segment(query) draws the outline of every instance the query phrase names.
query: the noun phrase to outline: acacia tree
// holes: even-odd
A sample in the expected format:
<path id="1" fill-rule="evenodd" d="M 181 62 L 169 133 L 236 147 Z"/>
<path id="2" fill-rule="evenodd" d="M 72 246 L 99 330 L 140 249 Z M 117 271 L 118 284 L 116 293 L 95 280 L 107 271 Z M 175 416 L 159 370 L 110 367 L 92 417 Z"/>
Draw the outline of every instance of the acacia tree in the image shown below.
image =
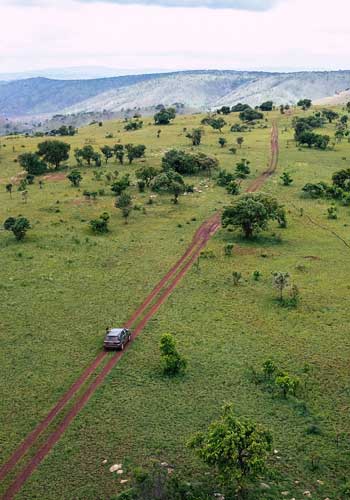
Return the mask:
<path id="1" fill-rule="evenodd" d="M 227 139 L 223 137 L 220 137 L 218 141 L 218 142 L 222 149 L 223 148 L 225 147 L 227 143 Z"/>
<path id="2" fill-rule="evenodd" d="M 176 115 L 176 109 L 171 107 L 167 108 L 162 108 L 159 112 L 154 115 L 154 120 L 156 125 L 168 125 L 171 121 L 175 119 Z"/>
<path id="3" fill-rule="evenodd" d="M 43 142 L 38 145 L 38 156 L 43 157 L 44 161 L 54 166 L 56 170 L 59 169 L 61 162 L 69 160 L 70 144 L 66 143 L 62 141 L 54 140 L 48 140 Z"/>
<path id="4" fill-rule="evenodd" d="M 246 238 L 251 238 L 258 232 L 267 229 L 269 220 L 277 220 L 281 225 L 286 226 L 286 221 L 284 208 L 273 198 L 257 193 L 259 194 L 246 194 L 232 205 L 225 208 L 222 215 L 222 223 L 223 227 L 233 226 L 241 228 Z"/>
<path id="5" fill-rule="evenodd" d="M 208 121 L 208 125 L 210 125 L 214 130 L 218 130 L 221 134 L 222 132 L 222 128 L 226 125 L 226 121 L 221 117 L 217 117 L 219 118 L 210 118 Z"/>
<path id="6" fill-rule="evenodd" d="M 160 172 L 155 167 L 149 166 L 145 166 L 136 171 L 136 177 L 140 180 L 144 182 L 146 187 L 149 187 L 151 182 Z"/>
<path id="7" fill-rule="evenodd" d="M 266 429 L 250 420 L 237 417 L 232 404 L 226 404 L 219 419 L 211 424 L 206 432 L 199 432 L 189 441 L 188 446 L 195 450 L 196 454 L 208 465 L 215 468 L 222 483 L 230 490 L 238 486 L 240 495 L 246 489 L 249 484 L 255 482 L 266 469 L 266 461 L 272 449 L 272 436 Z"/>
<path id="8" fill-rule="evenodd" d="M 47 171 L 47 164 L 41 159 L 37 153 L 25 153 L 18 156 L 18 161 L 24 170 L 26 170 L 29 175 L 41 175 Z"/>
<path id="9" fill-rule="evenodd" d="M 244 141 L 244 137 L 237 137 L 236 141 L 238 146 L 239 146 L 240 150 L 242 146 Z"/>

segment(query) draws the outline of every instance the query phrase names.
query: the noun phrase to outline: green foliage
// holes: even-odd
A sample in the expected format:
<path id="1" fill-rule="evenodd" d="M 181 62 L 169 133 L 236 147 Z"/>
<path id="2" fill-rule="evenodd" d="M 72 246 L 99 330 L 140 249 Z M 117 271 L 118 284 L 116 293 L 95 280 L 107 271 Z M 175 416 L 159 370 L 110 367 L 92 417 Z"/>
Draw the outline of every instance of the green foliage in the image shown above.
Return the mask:
<path id="1" fill-rule="evenodd" d="M 154 120 L 156 125 L 168 125 L 171 121 L 175 119 L 176 115 L 176 111 L 175 108 L 170 107 L 168 108 L 164 108 L 154 115 Z"/>
<path id="2" fill-rule="evenodd" d="M 220 137 L 218 141 L 219 144 L 222 148 L 226 146 L 227 142 L 227 139 L 223 138 L 225 137 Z"/>
<path id="3" fill-rule="evenodd" d="M 302 99 L 298 101 L 297 106 L 301 107 L 304 111 L 305 111 L 311 107 L 312 105 L 312 100 L 310 99 Z"/>
<path id="4" fill-rule="evenodd" d="M 335 119 L 339 118 L 339 114 L 333 110 L 323 109 L 322 111 L 322 115 L 327 119 L 329 123 L 332 123 Z"/>
<path id="5" fill-rule="evenodd" d="M 296 392 L 300 384 L 300 380 L 296 377 L 292 377 L 286 374 L 282 374 L 284 375 L 280 375 L 275 378 L 275 383 L 276 387 L 280 390 L 284 398 L 287 398 L 289 394 L 296 395 Z"/>
<path id="6" fill-rule="evenodd" d="M 62 141 L 54 140 L 48 140 L 38 144 L 38 148 L 37 155 L 43 158 L 44 162 L 45 162 L 53 166 L 57 169 L 59 168 L 61 163 L 69 159 L 69 154 L 71 145 Z"/>
<path id="7" fill-rule="evenodd" d="M 223 169 L 224 170 L 219 170 L 218 174 L 216 178 L 217 185 L 221 187 L 228 187 L 232 181 L 233 182 L 235 180 L 235 176 L 233 173 L 227 172 L 227 171 Z"/>
<path id="8" fill-rule="evenodd" d="M 124 130 L 129 131 L 133 131 L 141 129 L 143 126 L 143 121 L 139 120 L 140 119 L 136 119 L 134 120 L 129 120 L 124 127 Z"/>
<path id="9" fill-rule="evenodd" d="M 232 256 L 234 247 L 235 246 L 231 243 L 230 243 L 225 246 L 225 255 L 228 256 Z"/>
<path id="10" fill-rule="evenodd" d="M 79 166 L 80 165 L 81 165 L 84 160 L 86 162 L 88 166 L 90 166 L 96 154 L 96 153 L 91 145 L 85 145 L 83 148 L 79 149 L 75 149 L 74 155 Z"/>
<path id="11" fill-rule="evenodd" d="M 123 162 L 124 164 L 124 157 L 125 155 L 124 146 L 120 144 L 115 144 L 113 148 L 116 158 L 122 166 Z"/>
<path id="12" fill-rule="evenodd" d="M 236 133 L 241 133 L 246 132 L 249 130 L 247 125 L 238 123 L 236 123 L 232 125 L 230 131 Z"/>
<path id="13" fill-rule="evenodd" d="M 129 159 L 129 164 L 131 164 L 135 158 L 136 159 L 142 158 L 145 156 L 146 146 L 144 145 L 138 145 L 128 144 L 124 146 L 127 153 L 128 161 Z"/>
<path id="14" fill-rule="evenodd" d="M 130 213 L 133 207 L 132 202 L 132 198 L 130 194 L 125 192 L 122 192 L 115 202 L 115 207 L 120 209 L 122 213 L 122 215 L 125 221 L 125 224 L 127 224 Z"/>
<path id="15" fill-rule="evenodd" d="M 234 195 L 238 195 L 240 192 L 240 185 L 236 182 L 238 181 L 232 180 L 228 185 L 226 188 L 228 194 Z"/>
<path id="16" fill-rule="evenodd" d="M 237 271 L 233 271 L 232 274 L 232 278 L 233 284 L 234 286 L 238 286 L 241 283 L 242 279 L 242 273 Z"/>
<path id="17" fill-rule="evenodd" d="M 169 376 L 175 376 L 181 374 L 185 372 L 187 365 L 187 361 L 177 352 L 175 340 L 173 336 L 169 334 L 164 334 L 161 339 L 160 344 L 160 351 L 162 363 L 162 371 L 164 375 Z"/>
<path id="18" fill-rule="evenodd" d="M 160 172 L 159 170 L 152 166 L 144 166 L 137 170 L 136 172 L 136 176 L 137 178 L 145 183 L 145 186 L 149 187 L 152 181 Z"/>
<path id="19" fill-rule="evenodd" d="M 217 110 L 218 115 L 219 114 L 228 115 L 231 113 L 231 108 L 228 106 L 222 106 L 221 108 Z"/>
<path id="20" fill-rule="evenodd" d="M 116 194 L 114 195 L 120 196 L 130 185 L 130 174 L 126 174 L 122 177 L 114 181 L 111 187 L 112 192 Z"/>
<path id="21" fill-rule="evenodd" d="M 25 153 L 18 156 L 18 161 L 21 166 L 25 170 L 31 175 L 40 175 L 44 174 L 47 170 L 47 164 L 41 159 L 37 153 Z"/>
<path id="22" fill-rule="evenodd" d="M 110 217 L 108 213 L 104 212 L 99 218 L 91 220 L 89 224 L 93 232 L 97 234 L 104 234 L 109 232 L 108 225 L 108 224 Z"/>
<path id="23" fill-rule="evenodd" d="M 201 142 L 204 131 L 200 128 L 196 128 L 192 130 L 192 132 L 186 134 L 186 137 L 190 139 L 191 139 L 193 147 L 194 146 L 199 146 Z"/>
<path id="24" fill-rule="evenodd" d="M 245 195 L 234 203 L 232 206 L 225 208 L 222 216 L 222 223 L 223 227 L 233 226 L 241 228 L 246 238 L 251 238 L 254 234 L 267 228 L 269 220 L 279 220 L 284 214 L 284 210 L 275 199 L 258 193 L 259 194 L 249 194 Z"/>
<path id="25" fill-rule="evenodd" d="M 7 183 L 9 184 L 6 184 L 5 188 L 7 193 L 9 193 L 11 198 L 12 198 L 12 196 L 13 184 L 11 183 Z"/>
<path id="26" fill-rule="evenodd" d="M 336 206 L 333 205 L 328 208 L 327 209 L 327 215 L 328 219 L 332 220 L 336 220 L 338 217 L 338 211 Z"/>
<path id="27" fill-rule="evenodd" d="M 254 281 L 258 281 L 260 280 L 262 275 L 260 271 L 257 270 L 253 272 L 253 279 Z"/>
<path id="28" fill-rule="evenodd" d="M 202 153 L 197 153 L 193 154 L 187 153 L 181 150 L 172 149 L 166 153 L 162 159 L 162 167 L 164 171 L 172 170 L 182 175 L 193 175 L 205 172 L 210 176 L 213 170 L 218 169 L 218 161 L 216 158 L 210 157 Z"/>
<path id="29" fill-rule="evenodd" d="M 250 166 L 250 161 L 249 161 L 244 158 L 240 160 L 242 161 L 236 163 L 236 167 L 235 172 L 236 177 L 240 179 L 245 179 L 250 173 L 250 169 L 249 164 Z"/>
<path id="30" fill-rule="evenodd" d="M 289 186 L 293 183 L 293 179 L 289 173 L 287 172 L 283 172 L 281 177 L 279 178 L 281 179 L 284 186 Z"/>
<path id="31" fill-rule="evenodd" d="M 240 112 L 239 117 L 241 121 L 246 122 L 251 122 L 263 119 L 264 117 L 263 113 L 260 112 L 250 108 L 249 108 L 242 111 Z"/>
<path id="32" fill-rule="evenodd" d="M 72 186 L 77 187 L 79 186 L 82 180 L 82 176 L 79 170 L 74 169 L 67 175 L 67 179 L 71 181 Z"/>
<path id="33" fill-rule="evenodd" d="M 223 412 L 220 418 L 212 423 L 206 432 L 199 432 L 189 441 L 189 447 L 195 450 L 198 456 L 208 465 L 218 472 L 219 478 L 223 484 L 231 488 L 236 484 L 241 488 L 247 487 L 248 482 L 255 482 L 266 469 L 266 461 L 272 449 L 272 435 L 261 426 L 247 419 L 240 419 L 236 415 L 232 404 L 228 404 L 223 407 Z"/>
<path id="34" fill-rule="evenodd" d="M 252 108 L 247 104 L 238 103 L 231 108 L 231 112 L 240 112 L 248 110 Z"/>
<path id="35" fill-rule="evenodd" d="M 8 231 L 12 231 L 15 237 L 18 241 L 23 240 L 26 234 L 26 233 L 31 227 L 29 220 L 24 217 L 20 216 L 16 218 L 14 217 L 10 217 L 4 221 L 4 229 Z"/>
<path id="36" fill-rule="evenodd" d="M 259 107 L 260 110 L 263 111 L 272 111 L 273 109 L 273 101 L 265 101 L 267 102 L 263 102 Z"/>
<path id="37" fill-rule="evenodd" d="M 298 144 L 301 145 L 306 145 L 310 148 L 314 146 L 317 149 L 326 150 L 330 141 L 330 136 L 326 135 L 317 134 L 313 132 L 307 131 L 306 131 L 299 134 L 296 139 Z"/>
<path id="38" fill-rule="evenodd" d="M 107 164 L 109 159 L 113 157 L 114 153 L 113 148 L 107 145 L 104 146 L 100 148 L 103 155 L 104 155 L 106 164 Z"/>

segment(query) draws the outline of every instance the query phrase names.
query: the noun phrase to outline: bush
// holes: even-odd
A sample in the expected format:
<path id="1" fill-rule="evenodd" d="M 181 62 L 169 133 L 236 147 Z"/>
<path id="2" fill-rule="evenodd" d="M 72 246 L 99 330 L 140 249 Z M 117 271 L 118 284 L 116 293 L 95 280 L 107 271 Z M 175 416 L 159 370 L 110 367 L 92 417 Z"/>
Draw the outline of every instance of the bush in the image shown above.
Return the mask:
<path id="1" fill-rule="evenodd" d="M 6 219 L 4 223 L 4 229 L 10 231 L 12 231 L 15 237 L 18 241 L 22 240 L 25 237 L 27 230 L 31 229 L 31 227 L 30 223 L 28 219 L 24 217 L 20 217 L 16 218 L 15 217 L 11 217 L 7 219 Z"/>
<path id="2" fill-rule="evenodd" d="M 99 234 L 103 234 L 109 232 L 108 225 L 108 224 L 110 217 L 105 211 L 99 218 L 91 220 L 89 224 L 93 232 Z"/>
<path id="3" fill-rule="evenodd" d="M 162 362 L 162 371 L 164 375 L 169 376 L 175 376 L 180 374 L 184 372 L 187 366 L 187 362 L 178 352 L 176 348 L 176 344 L 173 336 L 169 334 L 164 334 L 161 339 L 160 344 L 160 350 Z"/>

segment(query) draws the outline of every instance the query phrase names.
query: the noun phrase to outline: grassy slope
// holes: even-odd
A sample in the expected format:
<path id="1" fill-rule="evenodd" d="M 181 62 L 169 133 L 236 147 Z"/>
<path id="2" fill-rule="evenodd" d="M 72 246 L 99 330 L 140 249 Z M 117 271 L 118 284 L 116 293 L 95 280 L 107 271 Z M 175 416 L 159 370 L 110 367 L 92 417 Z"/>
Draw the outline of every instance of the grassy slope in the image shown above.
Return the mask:
<path id="1" fill-rule="evenodd" d="M 250 245 L 233 233 L 221 230 L 210 243 L 216 259 L 202 260 L 200 271 L 192 270 L 98 392 L 22 491 L 18 498 L 72 499 L 109 498 L 119 489 L 118 480 L 101 463 L 106 457 L 109 465 L 128 458 L 137 463 L 146 463 L 154 456 L 173 462 L 183 469 L 198 470 L 198 464 L 183 444 L 193 431 L 204 428 L 218 414 L 223 401 L 234 400 L 238 412 L 264 423 L 272 430 L 280 458 L 273 458 L 272 463 L 281 474 L 278 491 L 287 490 L 299 499 L 305 489 L 313 490 L 313 498 L 338 498 L 343 478 L 349 475 L 347 442 L 342 438 L 337 448 L 334 437 L 349 429 L 348 403 L 349 399 L 349 318 L 347 307 L 350 250 L 328 233 L 310 224 L 294 207 L 301 207 L 316 220 L 347 238 L 348 208 L 341 208 L 338 221 L 328 221 L 325 214 L 329 203 L 300 199 L 300 189 L 307 181 L 328 180 L 333 171 L 345 165 L 350 145 L 344 142 L 331 152 L 298 151 L 292 143 L 286 146 L 293 133 L 282 128 L 291 118 L 280 118 L 281 168 L 291 171 L 296 182 L 289 188 L 282 187 L 277 176 L 269 181 L 264 189 L 278 196 L 290 212 L 288 229 L 272 228 Z M 167 202 L 149 211 L 147 228 L 143 216 L 137 212 L 128 228 L 122 227 L 118 215 L 114 217 L 112 234 L 107 238 L 89 238 L 89 244 L 67 244 L 74 234 L 82 240 L 87 236 L 85 225 L 75 218 L 78 210 L 86 210 L 85 219 L 100 211 L 104 202 L 79 209 L 68 202 L 64 215 L 74 229 L 64 230 L 63 245 L 58 245 L 58 226 L 48 226 L 56 215 L 50 214 L 45 225 L 40 211 L 40 222 L 21 249 L 24 255 L 34 255 L 32 260 L 16 257 L 10 236 L 0 236 L 8 244 L 2 251 L 8 263 L 5 269 L 20 283 L 29 281 L 27 286 L 19 288 L 15 282 L 2 281 L 8 299 L 3 304 L 6 313 L 3 369 L 5 379 L 14 376 L 10 390 L 6 388 L 5 425 L 2 441 L 8 451 L 34 424 L 100 347 L 101 335 L 107 317 L 119 321 L 118 311 L 132 310 L 146 293 L 145 280 L 151 286 L 189 240 L 195 228 L 195 222 L 178 229 L 176 223 L 207 216 L 223 197 L 223 190 L 216 189 L 202 196 L 200 205 L 191 198 L 183 199 L 178 214 Z M 246 372 L 249 365 L 258 367 L 270 356 L 291 373 L 299 375 L 307 384 L 300 397 L 306 403 L 307 413 L 294 401 L 284 402 L 252 384 Z M 165 381 L 157 375 L 159 359 L 157 346 L 161 333 L 172 331 L 190 363 L 185 380 Z M 302 302 L 297 310 L 285 310 L 274 304 L 270 273 L 277 270 L 289 271 L 301 290 Z M 178 125 L 166 129 L 159 147 L 150 128 L 137 133 L 140 141 L 154 145 L 153 161 L 159 164 L 159 148 L 187 142 L 178 135 L 183 127 L 199 121 L 199 117 L 177 119 Z M 243 152 L 261 172 L 265 166 L 268 130 L 245 134 L 248 149 Z M 7 339 L 15 337 L 28 323 L 27 317 L 32 317 L 32 336 L 25 340 L 25 348 L 15 351 L 16 368 L 5 360 L 15 352 Z M 116 287 L 121 271 L 127 292 L 111 297 L 104 290 Z M 217 134 L 207 134 L 203 151 L 222 153 L 215 144 Z M 232 287 L 230 276 L 233 270 L 242 272 L 246 282 L 238 287 Z M 101 270 L 101 261 L 112 258 L 112 251 L 120 265 Z M 41 295 L 42 311 L 37 311 L 38 295 L 33 299 L 37 309 L 30 310 L 31 290 Z M 9 419 L 16 402 L 25 418 L 14 422 Z M 235 243 L 234 257 L 223 256 L 223 248 L 228 241 Z M 306 428 L 315 423 L 322 431 L 321 436 L 307 435 Z M 161 249 L 150 236 L 150 230 L 164 235 Z M 72 189 L 60 183 L 49 186 L 71 196 Z M 232 164 L 232 158 L 225 151 L 220 159 L 223 167 Z M 316 471 L 310 470 L 310 460 L 318 455 L 320 466 Z M 250 278 L 254 270 L 262 271 L 262 280 L 257 283 Z M 31 378 L 27 379 L 27 360 L 34 358 Z M 53 348 L 43 347 L 39 341 L 47 335 Z M 37 277 L 51 274 L 55 281 L 41 281 Z M 67 267 L 68 251 L 76 262 Z M 61 327 L 59 333 L 52 323 L 51 314 Z M 67 282 L 74 284 L 69 292 L 64 288 Z M 128 254 L 119 246 L 128 244 Z M 170 220 L 159 217 L 162 211 Z M 133 265 L 126 269 L 125 259 Z M 141 250 L 145 260 L 138 259 Z M 311 371 L 304 373 L 306 363 Z M 281 498 L 272 492 L 270 498 Z"/>

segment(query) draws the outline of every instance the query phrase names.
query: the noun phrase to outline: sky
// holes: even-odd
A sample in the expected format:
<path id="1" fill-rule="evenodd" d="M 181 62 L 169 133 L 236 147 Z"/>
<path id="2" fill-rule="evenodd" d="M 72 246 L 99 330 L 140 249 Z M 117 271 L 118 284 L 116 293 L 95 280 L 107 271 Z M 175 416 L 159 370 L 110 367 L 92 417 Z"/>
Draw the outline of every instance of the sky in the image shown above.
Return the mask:
<path id="1" fill-rule="evenodd" d="M 137 70 L 151 68 L 162 70 L 204 69 L 271 70 L 285 71 L 309 69 L 350 69 L 350 31 L 348 26 L 350 15 L 350 0 L 247 0 L 13 0 L 0 0 L 0 73 L 20 72 L 50 68 L 89 66 L 102 66 L 111 68 Z"/>

